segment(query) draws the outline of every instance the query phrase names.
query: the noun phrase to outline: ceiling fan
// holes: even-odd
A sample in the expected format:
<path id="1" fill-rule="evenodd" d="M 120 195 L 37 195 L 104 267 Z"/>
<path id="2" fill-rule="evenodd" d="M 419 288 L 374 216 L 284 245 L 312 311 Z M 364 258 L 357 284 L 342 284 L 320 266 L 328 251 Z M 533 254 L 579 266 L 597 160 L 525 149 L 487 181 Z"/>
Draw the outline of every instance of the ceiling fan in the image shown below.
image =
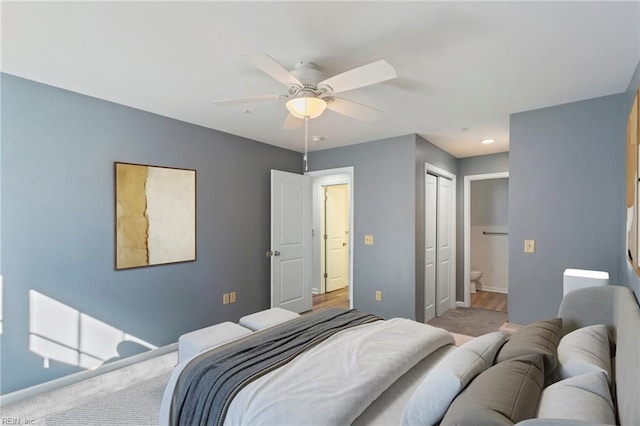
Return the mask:
<path id="1" fill-rule="evenodd" d="M 236 105 L 252 102 L 287 99 L 286 106 L 289 112 L 284 124 L 283 129 L 289 129 L 301 127 L 305 121 L 319 116 L 327 109 L 352 118 L 369 122 L 375 120 L 380 113 L 377 109 L 359 103 L 334 96 L 339 93 L 383 82 L 397 77 L 395 70 L 386 60 L 379 60 L 344 72 L 329 78 L 324 78 L 323 74 L 314 63 L 305 61 L 298 62 L 293 70 L 289 71 L 267 54 L 252 53 L 241 55 L 247 58 L 258 68 L 270 76 L 288 87 L 287 93 L 280 94 L 231 99 L 213 102 L 217 105 Z"/>

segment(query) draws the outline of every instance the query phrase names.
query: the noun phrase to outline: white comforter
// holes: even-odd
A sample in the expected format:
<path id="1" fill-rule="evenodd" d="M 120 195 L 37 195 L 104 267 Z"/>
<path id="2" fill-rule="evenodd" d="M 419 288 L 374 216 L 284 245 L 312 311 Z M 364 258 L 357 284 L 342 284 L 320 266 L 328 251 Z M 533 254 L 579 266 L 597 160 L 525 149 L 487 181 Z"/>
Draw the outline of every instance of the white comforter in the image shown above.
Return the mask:
<path id="1" fill-rule="evenodd" d="M 236 395 L 231 403 L 225 419 L 225 425 L 349 425 L 385 390 L 407 371 L 433 351 L 445 345 L 455 343 L 452 335 L 444 330 L 410 320 L 397 318 L 354 327 L 341 332 L 303 353 L 287 364 L 247 385 Z"/>

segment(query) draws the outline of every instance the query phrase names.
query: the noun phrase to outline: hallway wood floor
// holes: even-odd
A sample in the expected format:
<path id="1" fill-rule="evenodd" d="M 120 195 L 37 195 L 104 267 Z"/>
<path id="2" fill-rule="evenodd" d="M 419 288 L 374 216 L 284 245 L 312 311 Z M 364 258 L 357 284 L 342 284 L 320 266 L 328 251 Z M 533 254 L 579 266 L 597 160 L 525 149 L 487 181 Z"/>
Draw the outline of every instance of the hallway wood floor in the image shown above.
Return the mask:
<path id="1" fill-rule="evenodd" d="M 338 307 L 349 308 L 349 292 L 348 287 L 323 294 L 317 294 L 313 295 L 313 304 L 312 311 L 333 307 Z"/>
<path id="2" fill-rule="evenodd" d="M 475 293 L 471 293 L 471 307 L 475 308 L 498 311 L 503 312 L 508 312 L 507 301 L 507 294 L 484 291 L 479 290 Z"/>
<path id="3" fill-rule="evenodd" d="M 507 294 L 484 291 L 479 291 L 471 294 L 471 307 L 474 308 L 498 311 L 503 312 L 507 312 Z M 313 295 L 313 306 L 312 311 L 333 307 L 338 307 L 349 308 L 349 291 L 347 286 L 345 288 L 323 294 L 317 294 Z"/>

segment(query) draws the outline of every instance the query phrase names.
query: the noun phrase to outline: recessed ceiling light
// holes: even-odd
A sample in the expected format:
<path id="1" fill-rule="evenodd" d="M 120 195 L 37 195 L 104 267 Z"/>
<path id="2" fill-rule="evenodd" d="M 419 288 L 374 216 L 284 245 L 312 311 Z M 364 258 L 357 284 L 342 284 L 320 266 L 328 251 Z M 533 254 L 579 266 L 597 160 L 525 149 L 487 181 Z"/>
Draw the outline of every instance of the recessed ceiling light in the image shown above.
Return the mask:
<path id="1" fill-rule="evenodd" d="M 312 140 L 315 142 L 319 142 L 324 140 L 325 138 L 323 136 L 315 135 L 316 136 L 312 136 Z"/>
<path id="2" fill-rule="evenodd" d="M 485 144 L 490 144 L 495 142 L 495 139 L 490 138 L 488 139 L 484 139 L 480 141 L 480 143 Z"/>

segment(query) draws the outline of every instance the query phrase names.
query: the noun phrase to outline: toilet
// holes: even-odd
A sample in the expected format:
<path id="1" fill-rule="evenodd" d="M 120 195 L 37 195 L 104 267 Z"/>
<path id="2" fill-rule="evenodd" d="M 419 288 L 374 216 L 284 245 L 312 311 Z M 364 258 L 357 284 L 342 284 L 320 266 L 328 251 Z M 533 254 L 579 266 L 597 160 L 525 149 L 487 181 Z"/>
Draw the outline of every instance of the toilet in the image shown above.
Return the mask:
<path id="1" fill-rule="evenodd" d="M 471 270 L 470 276 L 471 286 L 471 293 L 476 293 L 477 284 L 482 276 L 482 271 L 475 270 Z"/>

